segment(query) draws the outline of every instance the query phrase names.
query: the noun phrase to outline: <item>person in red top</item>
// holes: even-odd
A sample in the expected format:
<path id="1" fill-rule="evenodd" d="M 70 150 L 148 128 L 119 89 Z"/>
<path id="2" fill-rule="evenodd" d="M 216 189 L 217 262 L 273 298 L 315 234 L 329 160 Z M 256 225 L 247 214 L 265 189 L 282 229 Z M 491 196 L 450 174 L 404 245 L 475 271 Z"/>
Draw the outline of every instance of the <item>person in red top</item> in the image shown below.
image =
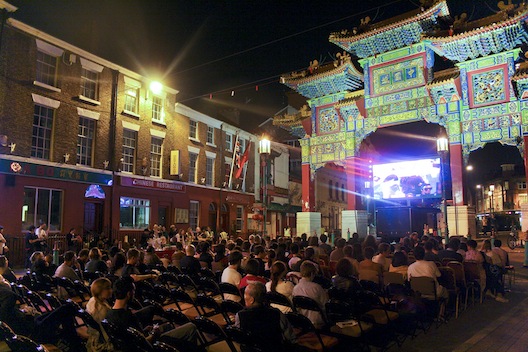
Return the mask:
<path id="1" fill-rule="evenodd" d="M 247 261 L 245 268 L 246 275 L 241 280 L 239 285 L 239 289 L 243 289 L 247 286 L 249 282 L 260 282 L 264 284 L 266 284 L 267 280 L 266 278 L 259 276 L 258 277 L 259 269 L 259 263 L 256 259 L 252 258 Z"/>

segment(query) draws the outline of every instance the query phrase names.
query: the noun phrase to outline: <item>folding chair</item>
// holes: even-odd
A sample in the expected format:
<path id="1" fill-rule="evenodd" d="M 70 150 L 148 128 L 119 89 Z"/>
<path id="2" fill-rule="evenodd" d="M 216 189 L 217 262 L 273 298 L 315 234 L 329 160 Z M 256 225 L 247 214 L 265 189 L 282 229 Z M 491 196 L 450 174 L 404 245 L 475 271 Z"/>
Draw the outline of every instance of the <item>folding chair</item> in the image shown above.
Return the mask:
<path id="1" fill-rule="evenodd" d="M 225 315 L 221 307 L 213 297 L 207 296 L 203 294 L 199 294 L 194 302 L 196 306 L 201 309 L 201 316 L 205 317 L 209 319 L 219 326 L 224 327 L 229 324 L 230 324 L 230 320 Z"/>
<path id="2" fill-rule="evenodd" d="M 484 302 L 483 301 L 483 292 L 485 288 L 481 283 L 479 265 L 483 265 L 481 264 L 474 261 L 467 261 L 463 263 L 465 277 L 468 285 L 472 285 L 478 290 L 480 297 L 480 303 Z M 474 304 L 474 295 L 472 304 Z"/>
<path id="3" fill-rule="evenodd" d="M 312 351 L 327 351 L 328 349 L 337 345 L 340 341 L 335 337 L 320 333 L 308 318 L 303 315 L 298 313 L 291 312 L 286 315 L 290 323 L 296 332 L 297 344 Z"/>
<path id="4" fill-rule="evenodd" d="M 241 350 L 243 351 L 260 352 L 267 351 L 266 346 L 262 346 L 258 344 L 258 339 L 257 339 L 246 331 L 236 327 L 234 325 L 230 325 L 226 327 L 225 332 L 231 341 L 239 345 Z"/>
<path id="5" fill-rule="evenodd" d="M 442 299 L 437 296 L 437 287 L 436 280 L 429 277 L 411 277 L 410 284 L 412 290 L 421 295 L 422 300 L 424 303 L 428 303 L 429 308 L 428 310 L 430 314 L 437 323 L 437 326 L 440 321 L 440 317 L 442 305 L 446 302 Z"/>
<path id="6" fill-rule="evenodd" d="M 294 308 L 292 302 L 285 296 L 275 291 L 270 291 L 266 293 L 266 298 L 268 302 L 271 306 L 276 308 L 280 310 L 284 313 L 293 312 Z"/>
<path id="7" fill-rule="evenodd" d="M 220 282 L 222 283 L 219 283 L 219 287 L 222 294 L 224 300 L 229 299 L 225 296 L 228 295 L 234 296 L 240 298 L 240 302 L 243 302 L 243 296 L 235 285 L 228 283 L 224 282 Z"/>
<path id="8" fill-rule="evenodd" d="M 236 314 L 244 308 L 240 303 L 233 301 L 229 300 L 225 300 L 220 303 L 221 308 L 225 315 L 228 319 L 229 320 L 228 325 L 231 325 L 235 323 L 235 318 Z"/>
<path id="9" fill-rule="evenodd" d="M 455 273 L 453 269 L 449 267 L 441 267 L 437 269 L 441 272 L 441 276 L 439 279 L 440 284 L 447 289 L 450 295 L 455 297 L 455 317 L 457 320 L 459 315 L 460 297 L 461 293 L 460 292 L 460 288 L 457 286 Z"/>
<path id="10" fill-rule="evenodd" d="M 450 261 L 447 266 L 454 271 L 456 282 L 457 285 L 462 292 L 464 292 L 464 309 L 467 309 L 469 293 L 471 290 L 472 299 L 474 303 L 475 291 L 477 288 L 473 282 L 467 282 L 464 268 L 464 264 L 457 261 Z"/>
<path id="11" fill-rule="evenodd" d="M 201 316 L 194 319 L 193 322 L 196 326 L 198 330 L 201 341 L 201 347 L 205 349 L 210 349 L 221 348 L 220 344 L 227 345 L 231 352 L 238 352 L 232 341 L 229 339 L 220 326 L 213 321 L 205 317 Z"/>
<path id="12" fill-rule="evenodd" d="M 171 292 L 172 299 L 173 299 L 178 310 L 190 318 L 193 318 L 197 316 L 201 315 L 192 298 L 188 293 L 180 289 L 173 289 Z"/>

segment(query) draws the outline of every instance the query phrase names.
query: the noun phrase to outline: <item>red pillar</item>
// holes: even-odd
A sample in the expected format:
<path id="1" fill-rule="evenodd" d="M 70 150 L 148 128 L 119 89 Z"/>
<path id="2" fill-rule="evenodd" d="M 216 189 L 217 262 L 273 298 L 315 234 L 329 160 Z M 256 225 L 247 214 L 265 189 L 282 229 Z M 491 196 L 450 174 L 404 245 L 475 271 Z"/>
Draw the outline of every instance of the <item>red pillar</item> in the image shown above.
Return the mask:
<path id="1" fill-rule="evenodd" d="M 451 172 L 452 188 L 453 204 L 458 206 L 459 205 L 463 205 L 465 204 L 463 184 L 463 167 L 462 144 L 450 144 L 450 168 Z"/>
<path id="2" fill-rule="evenodd" d="M 346 160 L 346 165 L 347 185 L 347 210 L 357 210 L 357 199 L 356 192 L 357 188 L 358 172 L 358 165 L 356 158 L 350 158 Z"/>
<path id="3" fill-rule="evenodd" d="M 311 177 L 310 164 L 303 164 L 302 167 L 302 212 L 315 212 L 315 187 L 314 182 Z"/>

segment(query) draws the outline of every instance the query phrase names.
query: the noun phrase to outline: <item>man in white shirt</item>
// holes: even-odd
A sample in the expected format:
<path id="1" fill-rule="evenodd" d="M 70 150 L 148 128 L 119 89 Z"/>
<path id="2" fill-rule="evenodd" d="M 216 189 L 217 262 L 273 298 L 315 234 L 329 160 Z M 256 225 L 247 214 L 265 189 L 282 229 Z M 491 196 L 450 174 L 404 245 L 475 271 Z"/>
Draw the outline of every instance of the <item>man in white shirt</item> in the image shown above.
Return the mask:
<path id="1" fill-rule="evenodd" d="M 232 251 L 229 255 L 228 261 L 230 266 L 226 267 L 222 273 L 221 282 L 230 283 L 238 288 L 241 280 L 242 276 L 239 272 L 240 265 L 243 258 L 242 252 L 237 251 Z M 236 302 L 241 302 L 241 297 L 236 295 L 226 294 L 224 298 L 227 300 L 232 300 Z"/>
<path id="2" fill-rule="evenodd" d="M 449 295 L 446 289 L 438 284 L 437 278 L 441 276 L 441 274 L 437 266 L 434 262 L 426 261 L 424 260 L 425 254 L 425 250 L 421 247 L 418 246 L 414 248 L 414 253 L 416 261 L 408 267 L 408 279 L 410 280 L 414 277 L 428 277 L 434 279 L 436 283 L 437 293 L 437 298 L 445 298 L 447 299 Z"/>
<path id="3" fill-rule="evenodd" d="M 301 266 L 301 275 L 302 277 L 298 284 L 293 289 L 293 296 L 302 296 L 310 298 L 316 301 L 323 310 L 328 299 L 328 296 L 325 290 L 318 284 L 313 282 L 313 280 L 317 272 L 317 269 L 315 265 L 309 261 L 305 261 Z M 311 320 L 316 328 L 321 328 L 324 324 L 324 318 L 317 312 L 300 309 L 299 312 Z"/>
<path id="4" fill-rule="evenodd" d="M 379 263 L 382 267 L 384 272 L 388 272 L 390 267 L 391 261 L 387 258 L 390 254 L 390 245 L 386 243 L 380 243 L 378 247 L 378 250 L 379 254 L 373 257 L 372 260 L 375 263 Z"/>

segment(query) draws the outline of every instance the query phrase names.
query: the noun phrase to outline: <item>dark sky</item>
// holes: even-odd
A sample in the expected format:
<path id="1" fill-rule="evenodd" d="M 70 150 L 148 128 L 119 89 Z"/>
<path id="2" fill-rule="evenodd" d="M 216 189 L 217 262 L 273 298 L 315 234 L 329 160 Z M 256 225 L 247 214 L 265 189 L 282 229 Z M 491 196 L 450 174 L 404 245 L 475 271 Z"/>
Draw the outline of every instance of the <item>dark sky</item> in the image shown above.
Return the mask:
<path id="1" fill-rule="evenodd" d="M 257 119 L 270 117 L 285 104 L 284 92 L 288 89 L 276 83 L 280 74 L 307 67 L 310 60 L 329 61 L 340 49 L 327 41 L 331 32 L 357 26 L 361 18 L 368 15 L 376 22 L 417 8 L 420 0 L 354 0 L 340 1 L 242 0 L 39 0 L 9 0 L 19 8 L 14 17 L 57 37 L 149 77 L 157 78 L 180 91 L 179 100 L 189 105 L 196 105 L 200 101 L 194 98 L 218 91 L 223 91 L 213 95 L 217 103 L 235 103 L 253 113 L 251 117 Z M 492 6 L 480 1 L 448 1 L 454 14 L 466 11 L 475 18 L 489 13 Z M 235 97 L 231 97 L 231 87 L 240 87 L 235 89 Z"/>
<path id="2" fill-rule="evenodd" d="M 272 116 L 286 104 L 284 93 L 289 89 L 277 83 L 280 74 L 308 67 L 309 60 L 330 61 L 340 48 L 327 42 L 330 32 L 357 27 L 361 18 L 367 15 L 377 22 L 417 8 L 420 0 L 349 0 L 343 1 L 237 0 L 8 0 L 19 9 L 13 17 L 102 57 L 162 82 L 179 90 L 178 100 L 192 107 L 233 104 L 241 108 L 242 120 L 249 128 Z M 417 137 L 424 133 L 422 129 L 402 126 L 377 137 L 380 146 L 391 139 L 391 150 L 403 150 L 411 143 L 418 143 L 416 150 L 434 151 L 434 141 L 426 142 Z M 452 0 L 447 2 L 453 16 L 466 12 L 471 20 L 491 14 L 498 9 L 494 0 Z M 437 126 L 427 133 L 435 136 Z M 231 87 L 235 87 L 235 97 L 231 96 Z M 209 93 L 219 91 L 213 94 L 213 99 L 209 101 Z M 497 155 L 508 154 L 498 151 Z M 405 137 L 405 133 L 415 136 Z"/>

